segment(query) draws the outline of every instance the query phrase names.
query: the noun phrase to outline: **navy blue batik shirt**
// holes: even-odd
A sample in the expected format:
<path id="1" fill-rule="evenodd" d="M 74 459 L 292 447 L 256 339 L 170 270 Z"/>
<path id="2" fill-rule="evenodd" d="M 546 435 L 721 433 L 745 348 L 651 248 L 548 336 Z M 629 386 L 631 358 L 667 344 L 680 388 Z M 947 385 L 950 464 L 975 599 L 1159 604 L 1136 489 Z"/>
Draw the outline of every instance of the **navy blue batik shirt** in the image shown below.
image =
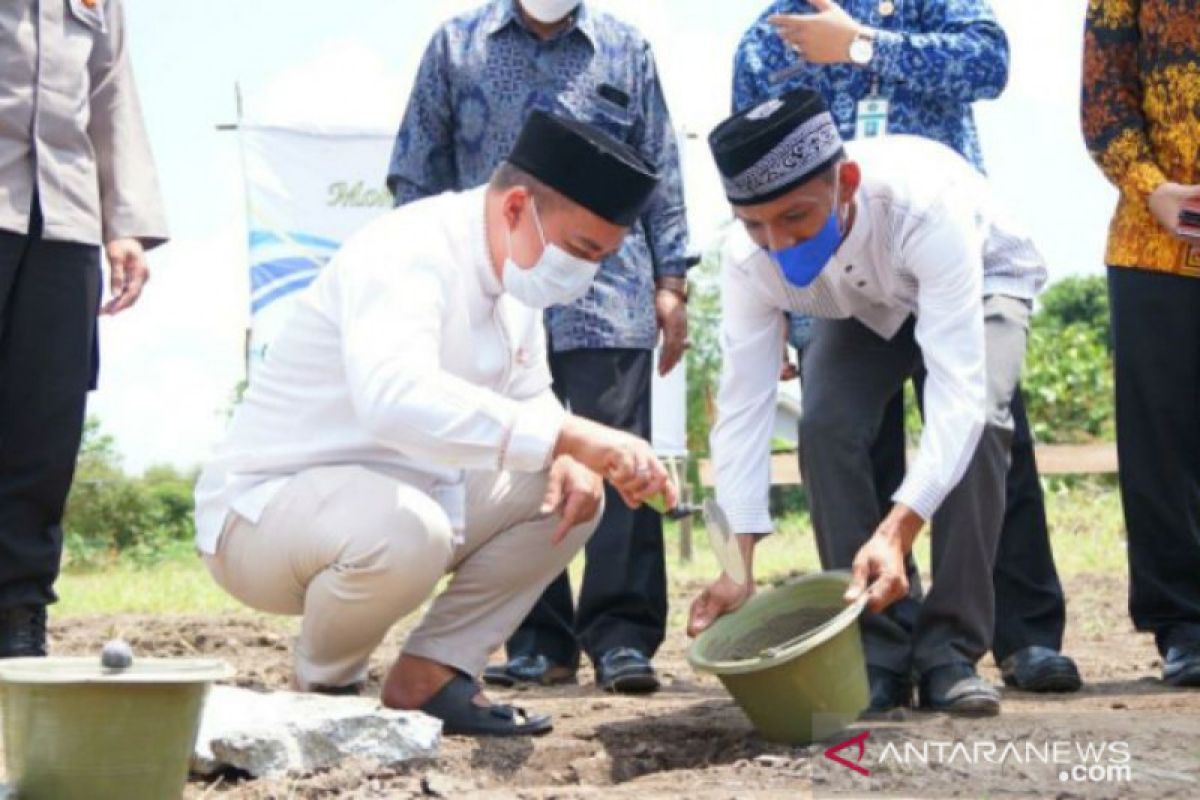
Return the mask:
<path id="1" fill-rule="evenodd" d="M 661 175 L 660 187 L 618 253 L 604 262 L 588 294 L 571 305 L 551 308 L 545 314 L 551 346 L 555 351 L 606 348 L 653 349 L 657 339 L 654 278 L 685 275 L 689 264 L 688 237 L 677 143 L 650 47 L 635 28 L 582 3 L 568 28 L 544 42 L 526 27 L 512 0 L 498 0 L 446 22 L 435 34 L 423 58 L 395 144 L 387 181 L 398 205 L 447 191 L 459 191 L 486 183 L 499 163 L 509 154 L 531 109 L 540 109 L 595 125 L 634 147 Z"/>
<path id="2" fill-rule="evenodd" d="M 878 31 L 872 60 L 866 67 L 850 64 L 817 65 L 804 62 L 766 20 L 772 14 L 815 14 L 813 7 L 803 0 L 776 0 L 744 35 L 736 53 L 734 68 L 733 108 L 739 111 L 790 90 L 803 87 L 823 93 L 845 139 L 854 139 L 858 102 L 868 97 L 877 81 L 879 94 L 890 101 L 888 132 L 918 135 L 941 142 L 960 153 L 983 172 L 984 165 L 971 103 L 998 97 L 1006 86 L 1009 72 L 1009 51 L 1007 37 L 986 0 L 844 0 L 839 4 L 855 20 Z M 894 12 L 885 16 L 882 9 L 889 8 Z"/>

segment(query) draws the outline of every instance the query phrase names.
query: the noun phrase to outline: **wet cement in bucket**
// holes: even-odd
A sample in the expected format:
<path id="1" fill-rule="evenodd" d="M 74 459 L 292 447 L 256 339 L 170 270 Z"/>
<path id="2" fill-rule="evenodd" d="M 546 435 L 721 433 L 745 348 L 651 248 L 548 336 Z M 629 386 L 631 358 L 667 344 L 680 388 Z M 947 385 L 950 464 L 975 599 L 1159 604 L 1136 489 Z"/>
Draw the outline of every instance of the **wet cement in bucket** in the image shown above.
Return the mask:
<path id="1" fill-rule="evenodd" d="M 707 656 L 715 661 L 736 661 L 754 658 L 769 648 L 797 640 L 826 623 L 843 611 L 844 607 L 822 607 L 801 609 L 772 617 L 764 624 L 742 635 L 719 642 L 714 642 Z"/>

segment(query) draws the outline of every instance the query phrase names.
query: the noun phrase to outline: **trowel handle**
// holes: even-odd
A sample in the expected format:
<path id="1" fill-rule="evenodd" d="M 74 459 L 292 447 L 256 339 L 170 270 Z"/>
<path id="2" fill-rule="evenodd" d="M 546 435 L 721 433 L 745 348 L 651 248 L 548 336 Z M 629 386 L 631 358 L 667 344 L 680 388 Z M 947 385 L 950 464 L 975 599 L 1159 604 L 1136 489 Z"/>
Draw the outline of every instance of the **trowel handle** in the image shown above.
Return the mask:
<path id="1" fill-rule="evenodd" d="M 661 492 L 646 499 L 645 504 L 659 513 L 664 515 L 668 513 L 665 497 Z"/>
<path id="2" fill-rule="evenodd" d="M 661 492 L 645 500 L 645 504 L 649 506 L 668 519 L 678 521 L 702 513 L 702 508 L 684 503 L 680 503 L 673 508 L 667 509 L 665 496 Z M 670 479 L 679 490 L 681 485 L 675 459 L 671 459 L 666 462 Z"/>
<path id="3" fill-rule="evenodd" d="M 702 509 L 699 507 L 681 503 L 673 508 L 667 509 L 665 498 L 661 493 L 645 500 L 645 504 L 652 508 L 659 513 L 668 519 L 678 521 L 701 513 Z"/>

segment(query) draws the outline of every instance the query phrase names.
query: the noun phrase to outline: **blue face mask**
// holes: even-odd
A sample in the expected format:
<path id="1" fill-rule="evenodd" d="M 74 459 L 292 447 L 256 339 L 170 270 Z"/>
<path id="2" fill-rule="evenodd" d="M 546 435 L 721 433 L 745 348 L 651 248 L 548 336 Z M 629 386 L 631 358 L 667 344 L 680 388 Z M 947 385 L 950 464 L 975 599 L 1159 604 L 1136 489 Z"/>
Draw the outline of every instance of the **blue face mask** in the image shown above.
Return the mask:
<path id="1" fill-rule="evenodd" d="M 842 233 L 838 211 L 840 204 L 840 181 L 835 187 L 833 203 L 829 217 L 820 231 L 813 237 L 788 248 L 777 250 L 772 249 L 771 254 L 780 267 L 784 276 L 789 283 L 800 288 L 805 288 L 812 284 L 835 254 L 842 240 Z"/>
<path id="2" fill-rule="evenodd" d="M 808 287 L 818 276 L 832 258 L 838 248 L 842 238 L 836 207 L 831 213 L 825 225 L 814 237 L 785 249 L 770 251 L 773 257 L 779 265 L 788 282 L 800 288 Z"/>

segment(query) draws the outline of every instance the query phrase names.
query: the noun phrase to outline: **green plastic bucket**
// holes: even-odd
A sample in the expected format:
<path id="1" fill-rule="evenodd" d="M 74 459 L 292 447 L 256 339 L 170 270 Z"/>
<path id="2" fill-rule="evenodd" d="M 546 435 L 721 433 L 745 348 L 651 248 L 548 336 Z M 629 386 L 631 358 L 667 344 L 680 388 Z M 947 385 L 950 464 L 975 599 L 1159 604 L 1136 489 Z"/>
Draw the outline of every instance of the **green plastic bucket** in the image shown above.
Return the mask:
<path id="1" fill-rule="evenodd" d="M 107 670 L 94 658 L 31 658 L 0 661 L 0 689 L 7 777 L 12 793 L 21 800 L 134 800 L 177 800 L 183 793 L 209 682 L 231 676 L 232 671 L 223 661 L 202 659 L 143 659 L 124 670 Z"/>
<path id="2" fill-rule="evenodd" d="M 828 738 L 852 723 L 869 706 L 869 688 L 858 620 L 866 599 L 846 607 L 842 598 L 850 581 L 846 573 L 832 572 L 798 578 L 755 595 L 739 610 L 718 620 L 695 640 L 687 656 L 694 669 L 717 676 L 762 736 L 769 740 L 792 744 L 806 744 Z"/>

